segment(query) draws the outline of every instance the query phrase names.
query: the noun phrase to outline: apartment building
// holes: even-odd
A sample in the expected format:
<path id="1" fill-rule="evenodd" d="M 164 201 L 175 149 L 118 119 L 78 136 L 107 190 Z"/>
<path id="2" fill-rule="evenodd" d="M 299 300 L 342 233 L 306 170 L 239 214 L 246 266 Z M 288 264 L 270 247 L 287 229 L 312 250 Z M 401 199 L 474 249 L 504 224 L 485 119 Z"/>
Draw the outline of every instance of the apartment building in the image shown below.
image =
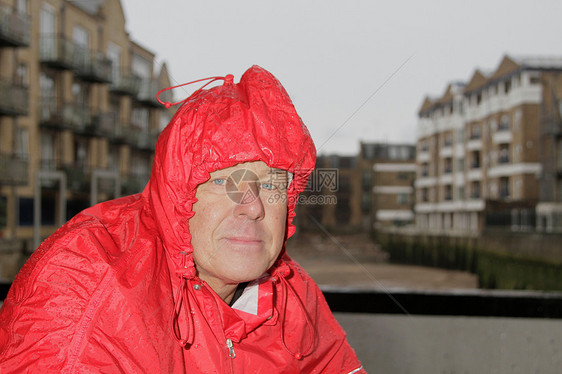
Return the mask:
<path id="1" fill-rule="evenodd" d="M 356 156 L 327 155 L 317 157 L 316 167 L 309 179 L 307 187 L 300 197 L 298 202 L 297 227 L 302 230 L 319 230 L 318 224 L 329 230 L 342 233 L 358 232 L 362 229 L 360 176 Z"/>
<path id="2" fill-rule="evenodd" d="M 422 230 L 478 232 L 486 227 L 503 226 L 518 230 L 534 229 L 536 208 L 539 202 L 541 179 L 545 177 L 543 160 L 546 150 L 540 145 L 548 140 L 551 145 L 548 158 L 552 159 L 556 151 L 558 133 L 551 131 L 547 137 L 544 130 L 545 113 L 558 113 L 550 123 L 559 119 L 559 107 L 553 103 L 559 99 L 558 92 L 552 93 L 553 87 L 559 87 L 562 68 L 562 58 L 516 58 L 506 55 L 495 70 L 490 72 L 476 70 L 469 81 L 451 83 L 440 98 L 425 98 L 419 113 L 416 162 L 417 166 L 416 193 L 416 226 Z M 551 204 L 561 197 L 559 193 L 554 194 L 559 179 L 554 178 L 556 166 L 552 166 L 549 175 Z M 552 205 L 546 211 L 553 211 Z"/>
<path id="3" fill-rule="evenodd" d="M 413 208 L 415 203 L 414 182 L 416 175 L 416 146 L 411 144 L 365 143 L 361 142 L 358 164 L 361 172 L 362 200 L 361 204 L 363 216 L 364 227 L 369 230 L 391 227 L 400 227 L 413 224 L 414 220 Z"/>
<path id="4" fill-rule="evenodd" d="M 157 135 L 172 114 L 156 102 L 157 89 L 170 86 L 166 65 L 155 64 L 155 55 L 141 45 L 132 41 L 125 27 L 124 14 L 119 0 L 68 1 L 64 0 L 0 0 L 0 254 L 33 251 L 40 241 L 79 211 L 99 201 L 141 191 L 148 179 Z M 16 264 L 11 260 L 4 261 L 0 269 L 0 277 L 11 277 Z"/>

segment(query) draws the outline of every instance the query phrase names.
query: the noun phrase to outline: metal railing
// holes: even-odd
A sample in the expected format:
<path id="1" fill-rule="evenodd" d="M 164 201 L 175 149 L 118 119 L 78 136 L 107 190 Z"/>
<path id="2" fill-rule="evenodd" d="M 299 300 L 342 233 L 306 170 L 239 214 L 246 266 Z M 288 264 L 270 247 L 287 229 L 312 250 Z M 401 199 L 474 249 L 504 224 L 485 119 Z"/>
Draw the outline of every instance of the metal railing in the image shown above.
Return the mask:
<path id="1" fill-rule="evenodd" d="M 77 69 L 79 66 L 81 57 L 78 54 L 76 46 L 73 42 L 57 35 L 43 35 L 40 39 L 40 62 L 56 68 L 65 69 Z"/>
<path id="2" fill-rule="evenodd" d="M 26 185 L 29 179 L 28 174 L 29 161 L 27 156 L 12 154 L 0 153 L 0 185 Z"/>
<path id="3" fill-rule="evenodd" d="M 160 105 L 156 98 L 158 90 L 158 83 L 156 79 L 142 79 L 141 83 L 140 90 L 137 96 L 137 100 L 143 104 L 155 107 L 159 107 Z"/>
<path id="4" fill-rule="evenodd" d="M 126 72 L 121 72 L 121 73 L 114 75 L 112 81 L 111 85 L 109 87 L 112 92 L 118 94 L 128 95 L 135 96 L 139 94 L 141 87 L 141 78 L 133 74 Z"/>
<path id="5" fill-rule="evenodd" d="M 41 98 L 39 110 L 40 125 L 55 128 L 63 130 L 68 129 L 72 130 L 78 133 L 82 133 L 91 132 L 91 127 L 94 121 L 90 112 L 90 108 L 87 106 L 74 103 L 61 103 L 55 96 L 45 96 Z"/>
<path id="6" fill-rule="evenodd" d="M 77 75 L 82 79 L 87 81 L 103 83 L 108 83 L 112 81 L 112 61 L 107 58 L 101 53 L 92 51 L 79 47 L 77 50 L 77 55 L 80 56 L 77 66 Z"/>
<path id="7" fill-rule="evenodd" d="M 2 80 L 0 83 L 0 114 L 9 115 L 27 115 L 29 111 L 29 88 L 21 85 L 14 84 L 6 80 Z"/>
<path id="8" fill-rule="evenodd" d="M 0 45 L 5 45 L 15 47 L 25 47 L 30 45 L 30 37 L 31 33 L 30 20 L 27 15 L 17 13 L 10 7 L 3 4 L 0 7 Z"/>
<path id="9" fill-rule="evenodd" d="M 58 35 L 42 35 L 40 39 L 40 61 L 54 68 L 75 70 L 77 76 L 86 81 L 105 83 L 111 82 L 112 78 L 112 62 L 101 53 L 96 51 L 92 51 L 77 44 L 70 40 Z"/>

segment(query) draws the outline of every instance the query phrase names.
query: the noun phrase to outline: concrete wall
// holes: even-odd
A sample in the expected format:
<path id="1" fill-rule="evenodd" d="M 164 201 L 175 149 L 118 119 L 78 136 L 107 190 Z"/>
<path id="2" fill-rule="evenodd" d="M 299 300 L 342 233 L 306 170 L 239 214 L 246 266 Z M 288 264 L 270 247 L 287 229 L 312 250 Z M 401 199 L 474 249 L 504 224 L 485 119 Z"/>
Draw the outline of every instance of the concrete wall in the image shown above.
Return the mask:
<path id="1" fill-rule="evenodd" d="M 521 374 L 539 373 L 544 374 L 559 374 L 562 367 L 562 320 L 524 318 L 420 316 L 344 313 L 335 313 L 336 317 L 347 333 L 349 342 L 356 351 L 365 368 L 370 373 L 385 374 L 458 374 L 506 373 Z"/>

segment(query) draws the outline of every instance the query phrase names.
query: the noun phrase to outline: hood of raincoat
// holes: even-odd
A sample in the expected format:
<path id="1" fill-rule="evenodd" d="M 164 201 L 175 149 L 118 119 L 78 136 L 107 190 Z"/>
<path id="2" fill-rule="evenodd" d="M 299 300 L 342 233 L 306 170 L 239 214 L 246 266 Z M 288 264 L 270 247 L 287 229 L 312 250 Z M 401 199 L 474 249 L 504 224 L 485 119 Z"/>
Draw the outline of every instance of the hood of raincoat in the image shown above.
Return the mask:
<path id="1" fill-rule="evenodd" d="M 147 199 L 165 248 L 176 265 L 179 275 L 189 279 L 195 277 L 189 220 L 193 216 L 192 207 L 196 200 L 196 186 L 208 180 L 211 172 L 245 162 L 262 161 L 270 167 L 285 170 L 294 174 L 287 193 L 288 209 L 286 238 L 290 237 L 296 229 L 292 224 L 299 192 L 304 190 L 307 180 L 315 165 L 316 151 L 309 132 L 298 115 L 287 93 L 279 81 L 269 72 L 258 66 L 253 66 L 244 73 L 236 85 L 231 74 L 224 77 L 224 84 L 210 89 L 200 89 L 184 101 L 168 125 L 162 132 L 157 143 L 150 181 L 143 193 Z M 284 247 L 280 256 L 285 252 Z"/>

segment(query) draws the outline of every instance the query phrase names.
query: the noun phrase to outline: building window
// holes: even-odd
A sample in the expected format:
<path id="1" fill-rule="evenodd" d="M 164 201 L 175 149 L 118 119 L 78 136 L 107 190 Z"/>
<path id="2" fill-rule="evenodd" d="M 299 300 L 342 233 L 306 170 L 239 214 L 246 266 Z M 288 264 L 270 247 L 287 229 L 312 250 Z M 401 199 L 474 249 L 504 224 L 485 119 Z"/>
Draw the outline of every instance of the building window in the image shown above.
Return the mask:
<path id="1" fill-rule="evenodd" d="M 132 109 L 131 118 L 131 125 L 138 130 L 144 131 L 148 131 L 149 127 L 149 112 L 147 108 L 141 107 L 136 107 Z"/>
<path id="2" fill-rule="evenodd" d="M 0 196 L 0 230 L 7 226 L 7 198 L 4 196 Z"/>
<path id="3" fill-rule="evenodd" d="M 500 192 L 500 198 L 508 198 L 510 195 L 509 181 L 509 177 L 501 177 L 500 180 L 500 189 L 499 194 Z"/>
<path id="4" fill-rule="evenodd" d="M 451 201 L 452 199 L 452 186 L 450 185 L 446 185 L 445 187 L 444 196 L 444 200 L 447 201 Z"/>
<path id="5" fill-rule="evenodd" d="M 113 43 L 109 42 L 107 49 L 107 57 L 112 63 L 112 78 L 113 82 L 117 84 L 119 81 L 120 76 L 121 56 L 121 48 L 117 45 Z"/>
<path id="6" fill-rule="evenodd" d="M 41 37 L 53 37 L 56 33 L 56 13 L 54 8 L 50 5 L 44 3 L 41 8 L 40 21 L 40 33 Z M 54 39 L 48 39 L 46 40 L 42 40 L 41 43 L 43 48 L 42 49 L 50 51 L 55 54 L 57 50 L 49 48 L 56 46 Z M 46 46 L 45 44 L 47 41 L 53 45 Z"/>
<path id="7" fill-rule="evenodd" d="M 16 79 L 15 83 L 20 86 L 27 87 L 29 84 L 29 77 L 28 68 L 27 64 L 23 63 L 20 63 L 17 68 L 16 75 Z"/>
<path id="8" fill-rule="evenodd" d="M 74 154 L 75 166 L 82 168 L 89 168 L 89 145 L 87 139 L 77 138 L 74 144 Z"/>
<path id="9" fill-rule="evenodd" d="M 464 158 L 460 158 L 458 159 L 457 160 L 457 172 L 464 172 Z"/>
<path id="10" fill-rule="evenodd" d="M 464 186 L 459 186 L 457 190 L 457 199 L 460 200 L 464 200 L 465 198 L 465 190 Z"/>
<path id="11" fill-rule="evenodd" d="M 464 141 L 464 129 L 458 129 L 456 135 L 456 139 L 457 143 L 463 143 Z"/>
<path id="12" fill-rule="evenodd" d="M 444 161 L 444 174 L 450 174 L 452 171 L 452 159 L 450 158 L 445 158 Z"/>
<path id="13" fill-rule="evenodd" d="M 471 185 L 471 198 L 474 199 L 479 199 L 481 195 L 480 186 L 480 182 L 478 181 L 473 181 Z"/>
<path id="14" fill-rule="evenodd" d="M 410 173 L 404 172 L 398 172 L 397 175 L 397 179 L 400 180 L 408 180 L 410 177 Z"/>
<path id="15" fill-rule="evenodd" d="M 501 118 L 500 123 L 498 129 L 498 131 L 506 131 L 510 130 L 510 117 L 507 115 L 503 115 Z"/>
<path id="16" fill-rule="evenodd" d="M 474 124 L 471 129 L 471 139 L 475 139 L 474 140 L 482 138 L 481 137 L 481 129 L 479 124 Z"/>
<path id="17" fill-rule="evenodd" d="M 370 192 L 371 186 L 371 174 L 370 170 L 364 170 L 362 174 L 362 181 L 363 191 Z"/>
<path id="18" fill-rule="evenodd" d="M 427 177 L 429 174 L 428 169 L 429 171 L 428 165 L 427 163 L 423 163 L 421 166 L 421 177 Z"/>
<path id="19" fill-rule="evenodd" d="M 480 152 L 478 151 L 473 151 L 472 154 L 472 161 L 471 165 L 472 169 L 479 169 L 480 167 Z"/>
<path id="20" fill-rule="evenodd" d="M 90 45 L 90 36 L 88 30 L 78 25 L 73 28 L 73 40 L 76 45 L 84 49 L 84 50 L 88 50 Z"/>
<path id="21" fill-rule="evenodd" d="M 21 197 L 23 198 L 19 198 L 18 206 L 19 210 L 19 226 L 32 226 L 34 223 L 34 198 L 25 198 Z M 56 210 L 55 199 L 56 198 L 47 196 L 42 196 L 41 203 L 41 225 L 55 225 L 55 214 Z"/>
<path id="22" fill-rule="evenodd" d="M 505 164 L 510 162 L 509 155 L 509 144 L 502 144 L 501 143 L 500 148 L 498 155 L 498 163 L 501 164 Z"/>
<path id="23" fill-rule="evenodd" d="M 504 82 L 504 93 L 507 94 L 510 92 L 511 88 L 511 81 L 509 80 Z"/>
<path id="24" fill-rule="evenodd" d="M 23 15 L 28 15 L 29 13 L 29 11 L 28 0 L 17 0 L 17 13 Z"/>
<path id="25" fill-rule="evenodd" d="M 422 191 L 422 202 L 428 202 L 429 200 L 429 195 L 428 188 L 423 188 Z"/>
<path id="26" fill-rule="evenodd" d="M 29 133 L 27 128 L 18 127 L 16 135 L 16 155 L 21 158 L 27 159 L 29 154 Z"/>
<path id="27" fill-rule="evenodd" d="M 402 205 L 408 205 L 409 203 L 409 194 L 407 193 L 401 193 L 397 194 L 397 204 Z"/>

